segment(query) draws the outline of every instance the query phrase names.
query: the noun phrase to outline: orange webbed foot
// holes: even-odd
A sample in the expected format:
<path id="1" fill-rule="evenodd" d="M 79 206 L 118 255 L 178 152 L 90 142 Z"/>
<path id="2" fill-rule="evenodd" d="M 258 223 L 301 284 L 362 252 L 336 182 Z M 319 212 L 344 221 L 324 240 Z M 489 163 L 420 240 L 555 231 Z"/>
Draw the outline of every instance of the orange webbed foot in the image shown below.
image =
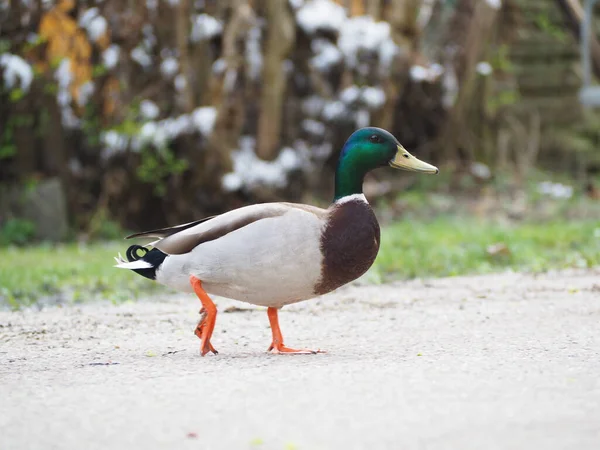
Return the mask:
<path id="1" fill-rule="evenodd" d="M 272 342 L 267 351 L 273 354 L 309 354 L 326 353 L 320 350 L 300 349 L 295 349 L 287 347 L 284 344 L 278 321 L 278 308 L 269 307 L 267 310 L 268 316 L 272 331 Z"/>
<path id="2" fill-rule="evenodd" d="M 276 344 L 272 343 L 270 347 L 269 347 L 267 351 L 272 354 L 308 354 L 327 353 L 321 350 L 301 349 L 295 349 L 287 347 L 282 344 Z"/>
<path id="3" fill-rule="evenodd" d="M 216 354 L 218 353 L 212 345 L 210 341 L 215 325 L 217 312 L 216 307 L 208 295 L 202 287 L 201 281 L 193 276 L 190 277 L 190 282 L 195 292 L 199 298 L 202 304 L 200 312 L 202 316 L 195 330 L 195 334 L 201 339 L 200 352 L 201 356 L 205 356 L 209 352 Z"/>
<path id="4" fill-rule="evenodd" d="M 206 322 L 204 316 L 199 322 L 195 330 L 195 334 L 201 341 L 201 345 L 200 350 L 201 356 L 206 355 L 209 351 L 215 354 L 218 354 L 218 351 L 214 348 L 210 342 L 210 340 L 206 340 L 202 341 L 203 337 L 203 333 L 206 329 Z M 201 309 L 201 314 L 203 311 Z"/>

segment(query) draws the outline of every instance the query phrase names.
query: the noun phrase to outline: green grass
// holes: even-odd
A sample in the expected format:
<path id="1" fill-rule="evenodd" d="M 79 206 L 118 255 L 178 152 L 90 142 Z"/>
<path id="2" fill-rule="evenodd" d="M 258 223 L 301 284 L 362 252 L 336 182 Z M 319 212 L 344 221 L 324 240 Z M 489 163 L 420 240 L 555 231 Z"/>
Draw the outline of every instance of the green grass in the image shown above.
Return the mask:
<path id="1" fill-rule="evenodd" d="M 383 228 L 380 254 L 368 275 L 369 281 L 378 282 L 417 277 L 430 277 L 493 272 L 506 269 L 533 271 L 538 272 L 556 268 L 600 266 L 600 221 L 594 220 L 511 224 L 445 216 L 430 220 L 402 220 Z M 155 283 L 129 271 L 113 268 L 113 257 L 128 246 L 122 242 L 82 245 L 72 244 L 57 246 L 43 245 L 21 248 L 0 248 L 0 305 L 17 308 L 23 305 L 54 303 L 75 303 L 97 298 L 109 299 L 114 302 L 121 302 L 164 291 Z M 490 251 L 489 247 L 497 244 L 504 246 L 501 252 Z"/>
<path id="2" fill-rule="evenodd" d="M 113 257 L 127 248 L 127 244 L 119 242 L 97 243 L 89 245 L 68 244 L 64 245 L 39 245 L 27 247 L 18 247 L 0 248 L 0 305 L 16 308 L 37 303 L 75 303 L 97 298 L 104 298 L 116 302 L 122 302 L 155 292 L 159 289 L 157 284 L 132 272 L 114 268 L 114 261 Z"/>
<path id="3" fill-rule="evenodd" d="M 461 218 L 442 217 L 426 222 L 404 220 L 383 229 L 381 251 L 368 277 L 373 281 L 385 281 L 418 277 L 433 277 L 494 272 L 510 268 L 516 270 L 540 272 L 555 268 L 590 267 L 600 265 L 600 222 L 596 220 L 563 222 L 504 224 Z"/>

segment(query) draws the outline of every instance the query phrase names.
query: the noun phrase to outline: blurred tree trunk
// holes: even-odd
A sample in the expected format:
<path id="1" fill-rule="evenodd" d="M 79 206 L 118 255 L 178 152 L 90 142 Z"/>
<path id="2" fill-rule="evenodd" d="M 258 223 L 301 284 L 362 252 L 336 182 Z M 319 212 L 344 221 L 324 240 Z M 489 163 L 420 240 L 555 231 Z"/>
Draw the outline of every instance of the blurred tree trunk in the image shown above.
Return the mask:
<path id="1" fill-rule="evenodd" d="M 390 73 L 384 74 L 382 82 L 386 100 L 382 108 L 374 115 L 373 120 L 376 125 L 385 129 L 392 129 L 397 103 L 408 81 L 406 74 L 410 67 L 414 62 L 416 54 L 414 50 L 416 46 L 417 26 L 416 21 L 420 0 L 392 0 L 387 6 L 384 16 L 390 23 L 392 37 L 395 43 L 406 52 L 404 58 L 397 58 L 391 69 Z"/>
<path id="2" fill-rule="evenodd" d="M 283 66 L 283 62 L 295 42 L 295 33 L 294 20 L 288 3 L 277 0 L 266 0 L 267 36 L 262 77 L 262 86 L 260 102 L 260 116 L 258 124 L 257 143 L 257 155 L 263 159 L 270 160 L 277 156 L 282 126 L 282 113 L 283 99 L 286 83 L 286 76 Z"/>
<path id="3" fill-rule="evenodd" d="M 570 29 L 577 40 L 580 41 L 581 26 L 583 26 L 584 16 L 584 8 L 579 0 L 556 0 L 559 6 L 565 15 Z M 593 32 L 593 26 L 592 28 L 592 33 L 589 37 L 590 41 L 590 47 L 593 70 L 596 76 L 600 78 L 600 42 L 597 37 Z M 592 25 L 594 21 L 594 18 L 592 18 Z"/>
<path id="4" fill-rule="evenodd" d="M 392 27 L 393 37 L 395 41 L 398 45 L 414 48 L 414 42 L 415 38 L 418 34 L 418 28 L 417 19 L 420 6 L 422 0 L 391 0 L 391 9 L 390 14 L 387 18 Z"/>
<path id="5" fill-rule="evenodd" d="M 54 175 L 58 175 L 65 182 L 68 171 L 68 165 L 67 167 L 68 158 L 63 125 L 62 124 L 62 112 L 54 97 L 46 94 L 43 98 L 44 103 L 43 107 L 48 111 L 48 121 L 44 129 L 44 136 L 42 152 L 42 164 L 45 172 Z"/>
<path id="6" fill-rule="evenodd" d="M 438 143 L 445 160 L 452 160 L 457 158 L 459 150 L 464 151 L 463 155 L 470 159 L 474 157 L 474 147 L 467 123 L 468 110 L 474 98 L 477 79 L 478 75 L 476 67 L 493 33 L 498 15 L 498 8 L 492 7 L 487 1 L 469 0 L 459 0 L 456 12 L 458 16 L 452 22 L 452 32 L 458 31 L 458 39 L 451 41 L 463 50 L 455 56 L 454 65 L 458 78 L 458 94 L 455 102 L 448 114 L 447 119 L 439 136 Z M 463 33 L 460 26 L 466 26 Z"/>
<path id="7" fill-rule="evenodd" d="M 324 168 L 332 168 L 345 139 L 358 126 L 373 124 L 393 131 L 409 149 L 433 149 L 432 157 L 452 162 L 459 155 L 487 161 L 513 159 L 516 140 L 527 140 L 528 152 L 518 155 L 520 166 L 527 168 L 534 160 L 540 141 L 539 119 L 532 116 L 526 134 L 516 123 L 503 129 L 504 103 L 497 102 L 499 79 L 519 95 L 524 84 L 511 74 L 502 79 L 504 59 L 523 49 L 520 44 L 500 54 L 491 34 L 507 29 L 506 22 L 495 28 L 500 16 L 492 6 L 500 2 L 477 0 L 331 0 L 347 9 L 336 24 L 311 15 L 309 1 L 265 0 L 160 0 L 14 1 L 0 15 L 5 51 L 22 57 L 35 71 L 32 87 L 20 100 L 9 90 L 0 90 L 0 127 L 10 119 L 14 137 L 4 138 L 0 174 L 16 181 L 34 175 L 75 180 L 79 186 L 70 202 L 82 225 L 93 208 L 104 208 L 130 226 L 144 223 L 151 226 L 180 221 L 274 196 L 289 198 L 299 192 L 326 193 L 332 181 L 327 177 L 320 192 L 317 186 Z M 81 104 L 74 95 L 69 105 L 80 118 L 79 128 L 62 125 L 55 59 L 48 56 L 49 46 L 72 48 L 73 36 L 79 36 L 78 57 L 86 64 L 75 65 L 74 79 L 84 80 L 76 71 L 92 71 L 93 91 Z M 247 177 L 233 158 L 243 136 L 257 139 L 243 149 L 266 161 L 275 159 L 281 147 L 292 147 L 302 156 L 298 167 L 274 167 L 288 183 L 275 183 L 257 169 L 256 177 Z M 533 27 L 516 29 L 521 34 L 545 34 L 535 19 L 542 13 L 560 17 L 557 5 L 569 6 L 578 18 L 582 1 L 503 0 L 504 12 L 532 8 Z M 56 39 L 47 40 L 39 32 L 41 22 L 31 11 L 36 8 L 42 17 L 60 5 L 70 11 L 59 14 L 68 27 L 55 22 Z M 546 80 L 545 64 L 577 52 L 575 43 L 563 42 L 541 55 L 540 71 L 526 77 Z M 388 24 L 395 47 L 390 41 L 386 24 L 364 22 L 365 42 L 344 42 L 339 32 L 361 23 L 354 17 L 367 14 Z M 495 74 L 483 79 L 476 66 L 491 53 L 497 62 Z M 202 118 L 188 114 L 200 105 L 215 108 Z M 493 144 L 484 155 L 480 143 L 495 140 L 503 151 L 499 153 Z M 539 97 L 553 96 L 553 86 L 541 85 Z M 96 33 L 105 26 L 107 36 L 99 40 Z M 30 131 L 26 116 L 34 117 L 34 129 Z M 293 74 L 285 62 L 293 61 Z"/>
<path id="8" fill-rule="evenodd" d="M 379 21 L 381 18 L 381 10 L 382 4 L 381 0 L 366 0 L 367 4 L 366 9 L 366 13 L 374 18 L 374 20 Z"/>
<path id="9" fill-rule="evenodd" d="M 15 104 L 14 114 L 17 124 L 14 125 L 14 139 L 16 150 L 16 166 L 19 179 L 25 179 L 32 175 L 37 169 L 36 147 L 35 142 L 36 138 L 34 133 L 32 133 L 32 124 L 22 123 L 19 119 L 25 117 L 28 123 L 30 118 L 33 119 L 34 109 L 30 98 L 25 98 Z"/>
<path id="10" fill-rule="evenodd" d="M 212 68 L 214 61 L 213 55 L 211 53 L 208 40 L 202 40 L 196 44 L 191 51 L 191 62 L 193 66 L 192 71 L 195 89 L 195 105 L 204 105 L 211 104 L 212 102 L 210 94 L 211 70 L 207 70 L 207 67 Z"/>
<path id="11" fill-rule="evenodd" d="M 211 145 L 219 149 L 223 159 L 228 159 L 230 149 L 237 148 L 245 120 L 245 100 L 242 77 L 244 64 L 243 51 L 247 34 L 256 19 L 255 13 L 246 1 L 239 1 L 232 12 L 232 16 L 223 33 L 223 49 L 222 53 L 225 66 L 223 73 L 214 75 L 210 81 L 211 102 L 217 109 L 217 116 L 215 128 L 210 138 Z"/>
<path id="12" fill-rule="evenodd" d="M 351 17 L 357 16 L 361 16 L 365 14 L 365 1 L 370 2 L 376 2 L 379 0 L 333 0 L 348 10 Z"/>
<path id="13" fill-rule="evenodd" d="M 189 21 L 190 7 L 189 0 L 179 0 L 176 13 L 176 39 L 179 56 L 180 73 L 184 80 L 183 93 L 183 106 L 184 112 L 189 113 L 195 108 L 194 99 L 195 101 L 194 91 L 191 82 L 190 60 L 188 40 L 190 19 Z"/>

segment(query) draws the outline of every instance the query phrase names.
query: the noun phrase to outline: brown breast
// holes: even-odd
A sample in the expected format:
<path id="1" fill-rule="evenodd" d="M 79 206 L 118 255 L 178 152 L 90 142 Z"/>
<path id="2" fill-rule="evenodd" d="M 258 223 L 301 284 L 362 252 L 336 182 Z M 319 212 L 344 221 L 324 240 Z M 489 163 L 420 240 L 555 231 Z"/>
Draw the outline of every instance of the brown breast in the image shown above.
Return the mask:
<path id="1" fill-rule="evenodd" d="M 321 238 L 321 249 L 323 256 L 321 280 L 315 287 L 315 293 L 321 295 L 329 292 L 361 276 L 370 268 L 378 253 L 380 241 L 380 229 L 376 218 L 370 206 L 361 200 L 347 202 L 333 208 L 329 216 L 326 227 Z"/>

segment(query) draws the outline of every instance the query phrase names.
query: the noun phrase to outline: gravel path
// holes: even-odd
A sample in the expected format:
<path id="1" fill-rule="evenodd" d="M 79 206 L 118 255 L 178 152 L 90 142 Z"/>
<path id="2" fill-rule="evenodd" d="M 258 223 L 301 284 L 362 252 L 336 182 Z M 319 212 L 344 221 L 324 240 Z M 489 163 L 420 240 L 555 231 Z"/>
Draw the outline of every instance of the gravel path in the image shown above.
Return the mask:
<path id="1" fill-rule="evenodd" d="M 199 342 L 192 332 L 198 317 L 199 302 L 188 295 L 116 305 L 105 303 L 23 312 L 0 312 L 0 449 L 279 449 L 283 450 L 344 449 L 600 449 L 600 270 L 551 273 L 538 276 L 511 274 L 418 281 L 381 286 L 351 286 L 317 300 L 285 308 L 279 316 L 287 345 L 327 349 L 326 355 L 269 355 L 264 352 L 271 340 L 265 309 L 221 299 L 213 343 L 221 354 L 198 357 Z"/>

